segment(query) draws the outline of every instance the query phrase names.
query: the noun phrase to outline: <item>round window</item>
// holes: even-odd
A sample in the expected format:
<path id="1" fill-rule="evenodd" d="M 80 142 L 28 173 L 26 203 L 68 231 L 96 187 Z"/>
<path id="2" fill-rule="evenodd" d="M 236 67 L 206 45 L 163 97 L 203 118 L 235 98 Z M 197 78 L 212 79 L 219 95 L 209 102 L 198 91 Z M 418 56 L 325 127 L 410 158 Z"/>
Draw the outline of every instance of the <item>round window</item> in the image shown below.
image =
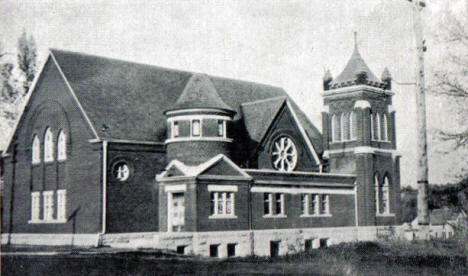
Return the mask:
<path id="1" fill-rule="evenodd" d="M 129 178 L 130 174 L 130 170 L 129 165 L 125 162 L 122 161 L 117 163 L 113 166 L 113 174 L 114 178 L 120 181 L 125 181 Z"/>
<path id="2" fill-rule="evenodd" d="M 273 168 L 279 171 L 292 171 L 296 168 L 298 158 L 297 149 L 292 139 L 286 136 L 279 136 L 273 143 L 271 153 L 271 159 Z"/>

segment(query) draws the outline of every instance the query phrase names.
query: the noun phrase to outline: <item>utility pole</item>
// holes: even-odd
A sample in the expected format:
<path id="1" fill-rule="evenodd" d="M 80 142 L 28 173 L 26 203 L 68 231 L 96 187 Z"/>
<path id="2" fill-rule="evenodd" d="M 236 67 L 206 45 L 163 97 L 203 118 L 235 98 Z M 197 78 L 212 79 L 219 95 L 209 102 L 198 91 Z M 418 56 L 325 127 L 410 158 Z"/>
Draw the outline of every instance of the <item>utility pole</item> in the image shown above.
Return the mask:
<path id="1" fill-rule="evenodd" d="M 418 158 L 417 169 L 417 177 L 418 193 L 417 202 L 418 214 L 419 236 L 421 238 L 427 238 L 427 227 L 430 221 L 428 210 L 428 167 L 427 144 L 426 119 L 425 81 L 424 66 L 424 62 L 425 42 L 423 36 L 423 30 L 421 16 L 421 12 L 425 5 L 425 1 L 421 0 L 408 0 L 412 5 L 413 26 L 417 52 L 416 81 L 417 129 L 417 154 Z"/>

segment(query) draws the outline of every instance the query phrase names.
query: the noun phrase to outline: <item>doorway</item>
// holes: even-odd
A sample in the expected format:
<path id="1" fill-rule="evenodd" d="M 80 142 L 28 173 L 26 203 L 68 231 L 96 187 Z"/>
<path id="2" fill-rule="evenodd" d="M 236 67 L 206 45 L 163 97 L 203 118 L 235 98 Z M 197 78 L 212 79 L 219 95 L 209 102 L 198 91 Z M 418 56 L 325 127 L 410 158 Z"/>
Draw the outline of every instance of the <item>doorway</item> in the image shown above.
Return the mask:
<path id="1" fill-rule="evenodd" d="M 170 193 L 168 204 L 168 228 L 170 232 L 181 232 L 184 230 L 185 220 L 185 200 L 184 193 Z"/>

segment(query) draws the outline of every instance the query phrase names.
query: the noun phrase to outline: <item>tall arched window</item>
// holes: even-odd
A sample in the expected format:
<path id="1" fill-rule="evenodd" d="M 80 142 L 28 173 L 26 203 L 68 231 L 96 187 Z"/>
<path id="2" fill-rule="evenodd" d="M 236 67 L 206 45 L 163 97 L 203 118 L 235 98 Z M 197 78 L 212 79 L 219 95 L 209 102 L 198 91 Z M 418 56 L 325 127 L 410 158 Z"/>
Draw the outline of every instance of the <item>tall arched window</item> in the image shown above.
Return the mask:
<path id="1" fill-rule="evenodd" d="M 379 181 L 377 173 L 374 177 L 375 196 L 375 202 L 376 210 L 376 214 L 380 214 L 380 186 Z"/>
<path id="2" fill-rule="evenodd" d="M 32 146 L 32 164 L 36 164 L 40 163 L 40 141 L 37 135 L 34 135 Z"/>
<path id="3" fill-rule="evenodd" d="M 67 159 L 66 144 L 66 135 L 64 131 L 62 130 L 61 130 L 58 137 L 57 148 L 57 160 L 62 161 Z"/>
<path id="4" fill-rule="evenodd" d="M 350 139 L 349 132 L 349 114 L 347 113 L 342 113 L 341 120 L 341 135 L 342 141 L 346 141 Z"/>
<path id="5" fill-rule="evenodd" d="M 386 141 L 390 140 L 388 138 L 388 126 L 387 117 L 385 113 L 383 115 L 382 125 L 383 123 L 382 128 L 382 140 Z"/>
<path id="6" fill-rule="evenodd" d="M 378 112 L 376 115 L 376 140 L 381 140 L 381 120 L 380 115 Z"/>
<path id="7" fill-rule="evenodd" d="M 389 184 L 389 179 L 386 175 L 382 184 L 381 193 L 380 191 L 381 195 L 380 202 L 381 200 L 381 210 L 380 208 L 381 213 L 388 214 L 390 213 L 390 195 L 389 190 L 390 182 Z"/>
<path id="8" fill-rule="evenodd" d="M 376 139 L 375 134 L 375 125 L 374 114 L 372 113 L 370 113 L 370 120 L 371 136 L 371 140 L 375 140 Z"/>
<path id="9" fill-rule="evenodd" d="M 50 128 L 47 128 L 47 129 L 44 136 L 44 161 L 46 162 L 50 162 L 54 160 L 54 151 L 53 134 Z"/>
<path id="10" fill-rule="evenodd" d="M 352 140 L 356 140 L 357 132 L 357 128 L 356 130 L 357 124 L 357 119 L 356 114 L 353 110 L 350 115 L 350 128 L 349 126 L 350 132 L 350 139 Z"/>
<path id="11" fill-rule="evenodd" d="M 340 132 L 341 124 L 341 116 L 337 115 L 333 115 L 333 120 L 332 118 L 333 124 L 333 141 L 340 141 L 341 139 L 341 130 Z"/>

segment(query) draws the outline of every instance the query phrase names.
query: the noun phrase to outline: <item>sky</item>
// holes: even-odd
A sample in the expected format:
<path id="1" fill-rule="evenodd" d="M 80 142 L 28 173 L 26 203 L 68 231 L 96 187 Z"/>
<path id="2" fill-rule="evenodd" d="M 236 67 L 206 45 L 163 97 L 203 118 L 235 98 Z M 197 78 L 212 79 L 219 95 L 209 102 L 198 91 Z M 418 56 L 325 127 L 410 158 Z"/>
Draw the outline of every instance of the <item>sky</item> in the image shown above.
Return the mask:
<path id="1" fill-rule="evenodd" d="M 9 51 L 14 51 L 17 38 L 23 30 L 34 36 L 38 47 L 40 63 L 46 58 L 49 48 L 55 48 L 88 53 L 154 65 L 258 82 L 283 87 L 305 112 L 317 127 L 321 129 L 322 91 L 322 78 L 326 69 L 330 70 L 335 77 L 341 72 L 353 51 L 353 31 L 358 33 L 358 43 L 361 54 L 373 72 L 379 77 L 387 66 L 395 79 L 393 104 L 396 110 L 398 151 L 402 154 L 401 167 L 401 184 L 416 186 L 416 130 L 414 85 L 398 85 L 398 83 L 414 83 L 415 52 L 410 3 L 404 0 L 290 1 L 223 1 L 219 0 L 191 1 L 130 1 L 112 0 L 76 1 L 66 0 L 56 1 L 34 0 L 24 1 L 4 0 L 0 2 L 0 39 Z M 428 0 L 423 15 L 428 50 L 426 54 L 426 66 L 429 83 L 431 73 L 443 63 L 445 48 L 438 38 L 444 13 L 447 9 L 459 13 L 468 11 L 464 0 L 445 1 L 441 0 Z M 452 182 L 466 164 L 466 154 L 462 152 L 443 153 L 448 148 L 429 136 L 429 182 L 434 183 Z M 434 129 L 452 130 L 459 128 L 460 118 L 456 119 L 450 107 L 451 102 L 428 96 L 427 111 L 429 132 Z"/>

